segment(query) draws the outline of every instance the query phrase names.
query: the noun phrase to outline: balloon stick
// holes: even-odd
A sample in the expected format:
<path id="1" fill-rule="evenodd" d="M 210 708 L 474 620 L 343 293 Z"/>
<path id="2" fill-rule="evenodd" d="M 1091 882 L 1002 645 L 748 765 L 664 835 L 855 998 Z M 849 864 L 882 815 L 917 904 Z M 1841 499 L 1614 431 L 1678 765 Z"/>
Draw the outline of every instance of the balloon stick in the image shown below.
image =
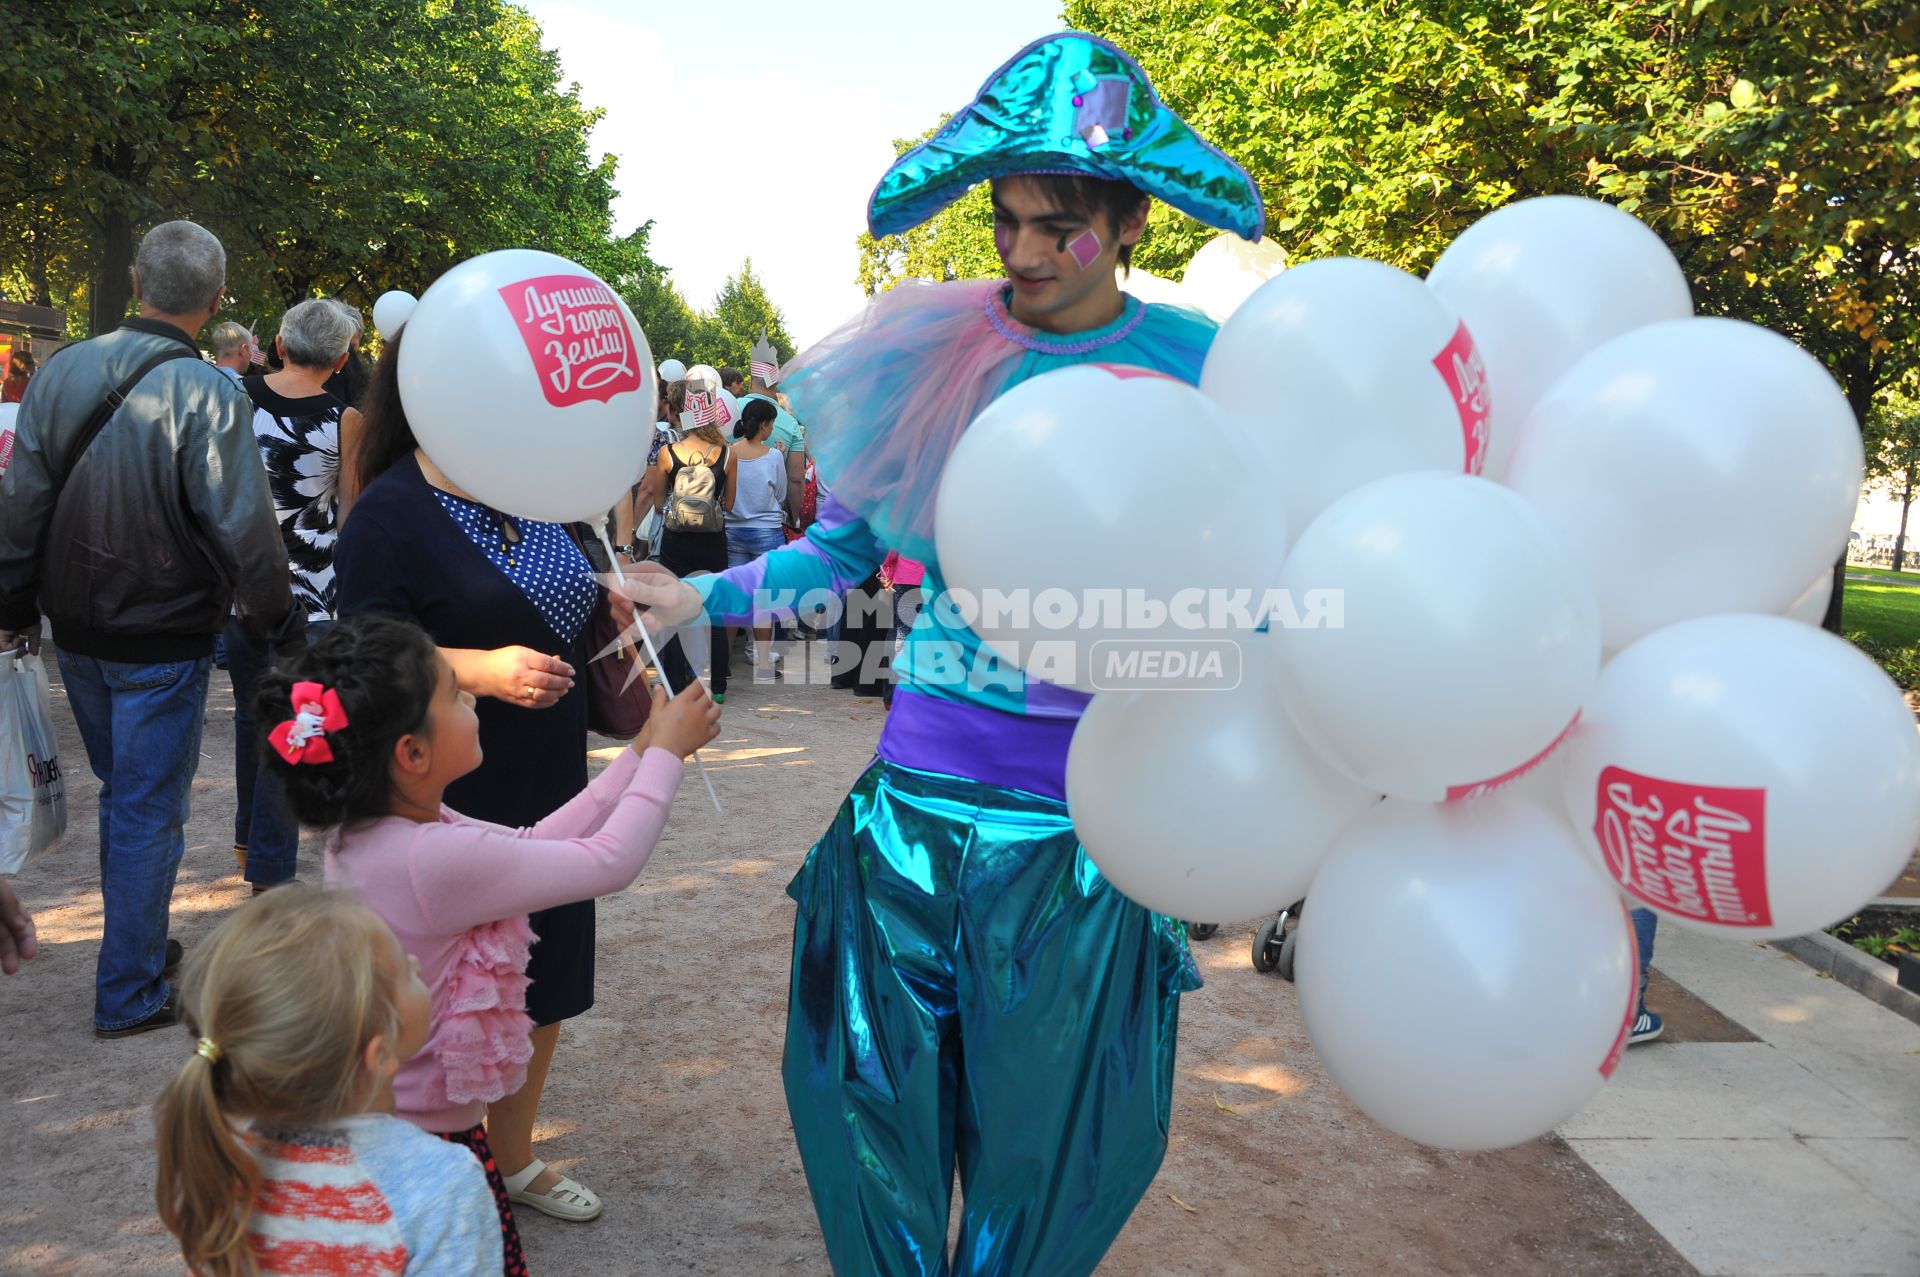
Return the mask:
<path id="1" fill-rule="evenodd" d="M 672 687 L 664 663 L 659 656 L 651 634 L 637 616 L 633 627 L 638 631 L 649 658 L 671 697 L 677 690 Z M 594 525 L 603 546 L 606 550 L 616 583 L 624 583 L 624 576 L 603 522 Z M 716 813 L 724 816 L 724 811 L 699 751 L 695 750 L 693 758 Z"/>

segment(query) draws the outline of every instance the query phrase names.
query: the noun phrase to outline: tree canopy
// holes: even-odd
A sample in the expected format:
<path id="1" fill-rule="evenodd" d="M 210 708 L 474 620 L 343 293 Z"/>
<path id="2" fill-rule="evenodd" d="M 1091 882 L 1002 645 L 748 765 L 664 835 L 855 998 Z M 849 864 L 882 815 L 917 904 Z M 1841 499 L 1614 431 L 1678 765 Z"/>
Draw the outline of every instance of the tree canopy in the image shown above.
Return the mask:
<path id="1" fill-rule="evenodd" d="M 1446 244 L 1482 214 L 1517 198 L 1561 192 L 1607 199 L 1645 219 L 1675 251 L 1693 286 L 1699 311 L 1742 317 L 1786 333 L 1828 362 L 1862 420 L 1876 393 L 1920 374 L 1920 9 L 1908 0 L 1857 0 L 1844 6 L 1748 0 L 1397 0 L 1359 6 L 1339 0 L 1065 0 L 1068 24 L 1112 39 L 1142 62 L 1166 102 L 1252 173 L 1269 207 L 1269 231 L 1296 261 L 1337 254 L 1371 257 L 1423 273 Z M 997 271 L 983 197 L 978 208 L 963 201 L 907 235 L 861 240 L 861 284 L 872 293 L 910 274 L 938 279 Z M 1161 204 L 1134 259 L 1147 269 L 1174 276 L 1214 232 Z"/>
<path id="2" fill-rule="evenodd" d="M 228 252 L 231 313 L 250 322 L 319 292 L 367 305 L 389 288 L 419 292 L 453 264 L 492 249 L 532 245 L 577 260 L 632 297 L 670 293 L 666 269 L 648 253 L 649 224 L 623 236 L 613 233 L 616 157 L 590 155 L 588 135 L 599 114 L 582 106 L 528 12 L 502 0 L 335 0 L 272 7 L 245 0 L 73 0 L 10 8 L 0 62 L 0 96 L 10 124 L 0 134 L 0 291 L 41 304 L 66 307 L 93 332 L 110 327 L 128 310 L 127 271 L 140 233 L 158 221 L 188 216 L 219 234 Z"/>

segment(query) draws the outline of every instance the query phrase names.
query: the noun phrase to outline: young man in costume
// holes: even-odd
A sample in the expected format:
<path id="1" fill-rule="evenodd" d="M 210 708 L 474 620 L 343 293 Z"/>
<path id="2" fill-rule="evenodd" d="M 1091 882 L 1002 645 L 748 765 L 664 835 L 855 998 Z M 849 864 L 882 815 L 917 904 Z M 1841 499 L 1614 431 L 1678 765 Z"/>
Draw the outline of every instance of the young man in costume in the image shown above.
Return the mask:
<path id="1" fill-rule="evenodd" d="M 1264 211 L 1250 178 L 1164 107 L 1135 62 L 1106 41 L 1068 32 L 1018 52 L 934 138 L 902 157 L 879 182 L 868 212 L 876 236 L 920 224 L 980 181 L 992 181 L 1003 280 L 901 286 L 877 298 L 864 314 L 796 359 L 783 378 L 830 496 L 807 536 L 752 563 L 686 584 L 646 568 L 631 589 L 659 625 L 692 614 L 697 592 L 716 621 L 753 621 L 756 591 L 843 590 L 864 578 L 892 551 L 925 564 L 925 605 L 903 650 L 892 711 L 871 764 L 788 890 L 798 903 L 784 1072 L 790 1111 L 828 1251 L 839 1277 L 1067 1277 L 1091 1273 L 1156 1173 L 1166 1146 L 1179 994 L 1200 984 L 1177 923 L 1139 907 L 1104 882 L 1075 838 L 1063 797 L 1067 748 L 1086 697 L 991 664 L 976 635 L 938 601 L 944 588 L 931 526 L 942 464 L 976 413 L 1008 388 L 1047 371 L 1090 362 L 1140 365 L 1195 384 L 1215 326 L 1192 310 L 1144 304 L 1118 290 L 1114 270 L 1144 230 L 1149 197 L 1257 241 Z M 946 1255 L 950 1188 L 957 1167 L 965 1197 L 956 1253 Z"/>

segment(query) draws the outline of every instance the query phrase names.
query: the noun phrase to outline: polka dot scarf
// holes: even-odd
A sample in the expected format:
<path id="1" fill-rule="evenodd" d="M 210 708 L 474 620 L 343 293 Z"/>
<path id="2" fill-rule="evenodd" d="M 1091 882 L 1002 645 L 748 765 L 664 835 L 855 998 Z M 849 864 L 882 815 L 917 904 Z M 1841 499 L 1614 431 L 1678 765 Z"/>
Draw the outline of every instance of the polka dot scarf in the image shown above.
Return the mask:
<path id="1" fill-rule="evenodd" d="M 436 489 L 433 493 L 458 526 L 484 554 L 531 601 L 562 641 L 570 642 L 584 630 L 590 618 L 598 591 L 587 559 L 562 524 L 516 519 Z"/>

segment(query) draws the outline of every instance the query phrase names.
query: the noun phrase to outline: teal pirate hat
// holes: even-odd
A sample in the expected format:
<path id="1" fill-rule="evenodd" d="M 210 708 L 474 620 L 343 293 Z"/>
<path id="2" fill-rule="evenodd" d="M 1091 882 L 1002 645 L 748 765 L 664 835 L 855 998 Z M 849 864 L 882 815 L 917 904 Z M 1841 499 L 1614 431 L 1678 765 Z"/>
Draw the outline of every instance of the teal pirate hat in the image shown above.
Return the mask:
<path id="1" fill-rule="evenodd" d="M 1209 225 L 1258 241 L 1264 228 L 1264 205 L 1247 171 L 1204 140 L 1159 99 L 1141 66 L 1113 44 L 1085 33 L 1063 32 L 1029 44 L 990 76 L 972 100 L 930 139 L 903 155 L 882 178 L 869 201 L 869 226 L 876 236 L 899 233 L 925 221 L 982 181 L 1019 174 L 1065 174 L 1124 181 Z"/>

